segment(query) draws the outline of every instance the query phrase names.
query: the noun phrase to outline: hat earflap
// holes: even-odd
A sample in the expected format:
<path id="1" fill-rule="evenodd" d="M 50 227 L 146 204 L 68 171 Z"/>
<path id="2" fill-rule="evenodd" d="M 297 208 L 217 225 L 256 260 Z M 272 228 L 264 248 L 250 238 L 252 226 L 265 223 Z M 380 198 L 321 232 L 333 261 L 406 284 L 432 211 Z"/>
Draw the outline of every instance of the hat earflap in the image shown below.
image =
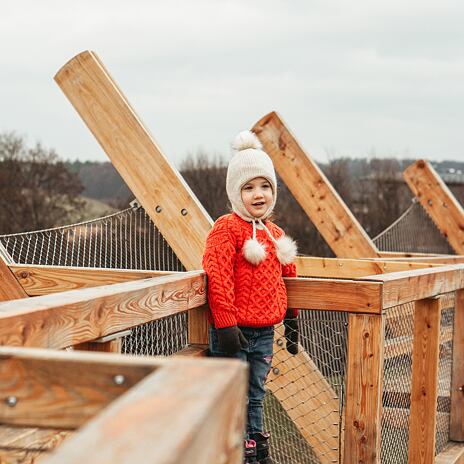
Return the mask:
<path id="1" fill-rule="evenodd" d="M 289 264 L 293 262 L 296 256 L 297 252 L 297 247 L 295 242 L 289 237 L 284 235 L 276 240 L 276 254 L 278 259 L 280 263 L 284 265 Z"/>

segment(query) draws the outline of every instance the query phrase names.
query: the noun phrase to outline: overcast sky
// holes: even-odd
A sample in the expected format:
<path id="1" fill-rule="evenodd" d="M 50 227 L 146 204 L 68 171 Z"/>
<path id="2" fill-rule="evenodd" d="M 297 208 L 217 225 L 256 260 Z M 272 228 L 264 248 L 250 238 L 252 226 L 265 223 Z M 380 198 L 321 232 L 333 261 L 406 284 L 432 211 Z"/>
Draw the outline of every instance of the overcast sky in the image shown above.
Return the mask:
<path id="1" fill-rule="evenodd" d="M 199 150 L 228 155 L 230 143 L 237 132 L 250 127 L 269 111 L 278 111 L 308 152 L 318 160 L 326 160 L 328 156 L 386 156 L 464 160 L 464 1 L 434 0 L 315 0 L 260 1 L 192 0 L 188 1 L 124 0 L 96 1 L 2 0 L 0 16 L 0 132 L 13 131 L 26 136 L 30 145 L 37 141 L 56 150 L 63 158 L 104 161 L 108 159 L 52 78 L 54 74 L 73 56 L 87 48 L 96 52 L 167 156 L 177 164 L 187 153 Z"/>

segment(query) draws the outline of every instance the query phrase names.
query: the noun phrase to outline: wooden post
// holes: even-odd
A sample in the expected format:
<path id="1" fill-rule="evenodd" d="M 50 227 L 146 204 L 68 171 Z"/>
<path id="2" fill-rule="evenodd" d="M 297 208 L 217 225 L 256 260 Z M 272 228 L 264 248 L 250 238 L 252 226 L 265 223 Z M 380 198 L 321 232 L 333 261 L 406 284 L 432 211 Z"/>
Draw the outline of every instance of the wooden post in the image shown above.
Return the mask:
<path id="1" fill-rule="evenodd" d="M 303 209 L 322 235 L 337 257 L 379 257 L 377 248 L 323 173 L 305 152 L 277 113 L 273 112 L 264 117 L 254 125 L 252 130 L 258 135 L 266 151 L 272 159 L 275 167 L 279 174 Z"/>
<path id="2" fill-rule="evenodd" d="M 435 436 L 437 413 L 438 365 L 439 355 L 440 323 L 441 310 L 439 298 L 416 300 L 414 319 L 414 338 L 412 362 L 412 376 L 408 460 L 409 464 L 433 464 L 435 456 Z"/>
<path id="3" fill-rule="evenodd" d="M 344 464 L 375 464 L 380 462 L 380 429 L 384 335 L 384 321 L 382 315 L 367 315 L 350 313 L 348 331 L 348 352 L 346 390 L 346 404 L 344 450 Z"/>
<path id="4" fill-rule="evenodd" d="M 0 255 L 0 301 L 5 301 L 22 298 L 26 298 L 28 296 L 22 287 L 18 282 L 13 274 Z"/>
<path id="5" fill-rule="evenodd" d="M 450 429 L 450 439 L 454 441 L 464 442 L 464 339 L 463 335 L 464 331 L 464 289 L 456 291 L 455 306 L 453 349 L 452 379 L 451 392 L 451 406 Z"/>
<path id="6" fill-rule="evenodd" d="M 447 239 L 449 243 L 457 254 L 464 254 L 464 209 L 455 198 L 453 194 L 430 164 L 424 160 L 418 160 L 404 171 L 403 176 L 409 187 L 438 228 Z"/>
<path id="7" fill-rule="evenodd" d="M 208 330 L 209 326 L 207 317 L 209 309 L 209 305 L 204 305 L 189 311 L 188 316 L 188 341 L 189 345 L 208 345 Z"/>

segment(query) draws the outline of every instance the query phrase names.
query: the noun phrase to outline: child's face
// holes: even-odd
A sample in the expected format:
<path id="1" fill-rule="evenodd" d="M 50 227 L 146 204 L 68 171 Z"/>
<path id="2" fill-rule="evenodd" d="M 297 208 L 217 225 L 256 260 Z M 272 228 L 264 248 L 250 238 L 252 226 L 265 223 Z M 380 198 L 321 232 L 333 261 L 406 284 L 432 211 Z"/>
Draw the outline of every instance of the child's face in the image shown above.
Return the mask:
<path id="1" fill-rule="evenodd" d="M 267 212 L 271 206 L 273 201 L 273 193 L 271 185 L 264 177 L 257 177 L 247 182 L 241 189 L 241 197 L 244 205 L 249 214 L 253 217 L 258 218 Z"/>

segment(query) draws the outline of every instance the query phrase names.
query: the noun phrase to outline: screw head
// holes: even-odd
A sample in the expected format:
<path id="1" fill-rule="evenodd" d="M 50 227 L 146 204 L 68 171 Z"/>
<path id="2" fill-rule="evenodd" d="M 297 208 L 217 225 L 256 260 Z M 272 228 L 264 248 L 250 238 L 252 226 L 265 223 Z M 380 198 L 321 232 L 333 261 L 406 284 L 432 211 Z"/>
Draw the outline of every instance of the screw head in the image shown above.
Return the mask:
<path id="1" fill-rule="evenodd" d="M 280 372 L 279 368 L 275 367 L 274 369 L 273 367 L 273 373 L 276 375 L 278 375 Z"/>
<path id="2" fill-rule="evenodd" d="M 276 344 L 280 347 L 282 347 L 284 343 L 282 339 L 279 338 L 276 343 L 278 343 Z"/>
<path id="3" fill-rule="evenodd" d="M 184 207 L 181 211 L 181 213 L 184 217 L 185 216 L 189 213 L 188 212 Z"/>
<path id="4" fill-rule="evenodd" d="M 158 204 L 155 208 L 155 211 L 158 213 L 162 212 L 162 207 L 159 205 Z"/>
<path id="5" fill-rule="evenodd" d="M 15 407 L 18 401 L 16 396 L 9 396 L 5 399 L 5 403 L 10 407 Z"/>
<path id="6" fill-rule="evenodd" d="M 123 385 L 125 381 L 125 379 L 124 375 L 120 374 L 118 374 L 113 377 L 114 384 L 115 383 L 117 385 Z"/>

